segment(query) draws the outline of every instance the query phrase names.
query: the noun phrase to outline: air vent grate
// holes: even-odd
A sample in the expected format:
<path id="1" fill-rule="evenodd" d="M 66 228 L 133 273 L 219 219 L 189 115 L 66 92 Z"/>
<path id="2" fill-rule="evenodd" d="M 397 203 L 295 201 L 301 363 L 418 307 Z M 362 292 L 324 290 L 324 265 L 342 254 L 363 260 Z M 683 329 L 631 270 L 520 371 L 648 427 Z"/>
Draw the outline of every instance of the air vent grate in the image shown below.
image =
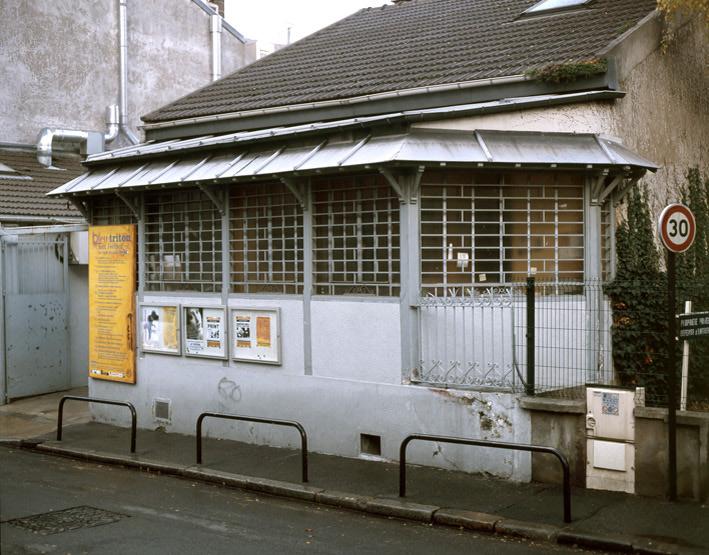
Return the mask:
<path id="1" fill-rule="evenodd" d="M 162 399 L 154 399 L 153 409 L 154 417 L 159 420 L 166 421 L 170 421 L 171 417 L 171 404 L 170 400 Z"/>

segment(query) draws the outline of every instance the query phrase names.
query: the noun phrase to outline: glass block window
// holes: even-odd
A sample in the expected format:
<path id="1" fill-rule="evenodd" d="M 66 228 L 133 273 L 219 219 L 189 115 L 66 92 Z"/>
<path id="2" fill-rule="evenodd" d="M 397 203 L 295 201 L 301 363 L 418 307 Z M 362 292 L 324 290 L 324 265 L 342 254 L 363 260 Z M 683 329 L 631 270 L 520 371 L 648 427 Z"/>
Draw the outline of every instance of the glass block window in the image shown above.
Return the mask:
<path id="1" fill-rule="evenodd" d="M 601 250 L 602 278 L 605 283 L 614 277 L 613 250 L 613 213 L 614 207 L 612 201 L 608 201 L 602 206 L 601 213 Z"/>
<path id="2" fill-rule="evenodd" d="M 398 296 L 400 280 L 399 198 L 382 176 L 357 176 L 356 177 L 323 179 L 313 183 L 313 233 L 314 293 L 328 295 L 359 295 Z"/>
<path id="3" fill-rule="evenodd" d="M 535 271 L 539 282 L 583 281 L 584 272 L 584 219 L 583 176 L 562 173 L 523 172 L 507 174 L 460 172 L 438 172 L 425 174 L 421 192 L 421 281 L 424 292 L 439 296 L 462 292 L 466 286 L 485 284 L 496 285 L 523 281 L 531 271 Z"/>
<path id="4" fill-rule="evenodd" d="M 268 183 L 255 185 L 233 186 L 230 195 L 230 226 L 231 290 L 235 293 L 266 293 L 299 294 L 303 293 L 303 213 L 298 201 L 282 183 Z"/>
<path id="5" fill-rule="evenodd" d="M 190 291 L 216 293 L 221 292 L 222 280 L 222 267 L 221 216 L 211 200 L 199 190 L 185 191 L 170 191 L 146 194 L 144 211 L 145 221 L 145 288 L 149 291 Z"/>

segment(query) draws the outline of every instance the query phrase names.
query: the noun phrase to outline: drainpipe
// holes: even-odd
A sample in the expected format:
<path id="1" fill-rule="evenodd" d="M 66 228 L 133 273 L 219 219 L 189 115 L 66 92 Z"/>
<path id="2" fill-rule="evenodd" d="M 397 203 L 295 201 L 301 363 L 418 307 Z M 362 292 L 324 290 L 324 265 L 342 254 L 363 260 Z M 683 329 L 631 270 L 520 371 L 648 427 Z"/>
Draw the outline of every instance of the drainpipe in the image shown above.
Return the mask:
<path id="1" fill-rule="evenodd" d="M 128 79 L 127 56 L 127 0 L 119 0 L 119 78 L 120 82 L 119 93 L 119 124 L 120 130 L 132 144 L 139 144 L 140 141 L 133 131 L 128 127 L 128 120 L 127 83 Z"/>
<path id="2" fill-rule="evenodd" d="M 212 81 L 215 81 L 221 78 L 222 74 L 222 45 L 221 41 L 222 25 L 222 18 L 218 13 L 210 16 L 210 30 L 212 42 Z"/>

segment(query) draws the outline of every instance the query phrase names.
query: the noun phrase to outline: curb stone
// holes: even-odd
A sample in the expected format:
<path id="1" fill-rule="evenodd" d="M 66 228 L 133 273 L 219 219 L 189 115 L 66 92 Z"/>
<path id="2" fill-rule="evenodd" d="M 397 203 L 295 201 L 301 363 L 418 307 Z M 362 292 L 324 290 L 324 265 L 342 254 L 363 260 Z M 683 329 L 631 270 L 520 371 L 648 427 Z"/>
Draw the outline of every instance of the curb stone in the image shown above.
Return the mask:
<path id="1" fill-rule="evenodd" d="M 495 533 L 501 533 L 507 535 L 533 540 L 539 540 L 551 542 L 555 542 L 561 530 L 556 526 L 512 519 L 501 519 L 495 525 L 494 529 Z"/>
<path id="2" fill-rule="evenodd" d="M 407 502 L 394 499 L 380 498 L 372 498 L 367 503 L 365 509 L 368 513 L 420 521 L 432 524 L 434 512 L 440 507 Z"/>
<path id="3" fill-rule="evenodd" d="M 559 532 L 557 538 L 557 543 L 565 545 L 574 545 L 600 550 L 608 550 L 618 552 L 633 552 L 633 548 L 632 541 L 626 537 L 613 534 L 603 535 L 598 535 L 590 533 L 566 530 Z"/>
<path id="4" fill-rule="evenodd" d="M 316 494 L 315 501 L 320 503 L 353 510 L 365 511 L 368 503 L 373 499 L 371 496 L 361 496 L 333 490 L 324 490 Z"/>
<path id="5" fill-rule="evenodd" d="M 461 527 L 472 530 L 490 533 L 494 533 L 496 523 L 502 519 L 498 516 L 484 513 L 445 508 L 436 511 L 433 515 L 433 523 L 443 525 Z"/>
<path id="6" fill-rule="evenodd" d="M 682 555 L 703 552 L 699 549 L 645 538 L 632 538 L 615 534 L 600 535 L 560 528 L 550 525 L 504 518 L 489 514 L 408 502 L 390 498 L 365 496 L 262 478 L 258 478 L 206 469 L 193 465 L 179 465 L 139 459 L 135 453 L 128 456 L 95 451 L 64 447 L 33 440 L 0 440 L 0 447 L 16 447 L 45 454 L 85 460 L 150 471 L 275 495 L 351 509 L 377 515 L 399 518 L 515 537 L 614 552 L 632 552 L 651 555 Z"/>

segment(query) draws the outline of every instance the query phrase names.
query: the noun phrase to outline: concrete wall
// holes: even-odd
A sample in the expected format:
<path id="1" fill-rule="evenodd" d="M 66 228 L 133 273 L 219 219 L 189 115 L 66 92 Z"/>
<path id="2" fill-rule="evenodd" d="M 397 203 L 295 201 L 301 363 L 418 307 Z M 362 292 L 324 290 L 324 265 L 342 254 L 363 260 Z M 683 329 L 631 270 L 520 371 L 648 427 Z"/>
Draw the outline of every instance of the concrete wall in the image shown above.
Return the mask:
<path id="1" fill-rule="evenodd" d="M 105 131 L 105 107 L 117 102 L 119 90 L 118 59 L 118 0 L 93 0 L 87 3 L 68 0 L 3 0 L 0 4 L 0 102 L 0 141 L 33 143 L 40 128 L 48 126 L 87 130 Z M 140 116 L 209 83 L 211 76 L 211 44 L 208 15 L 190 0 L 154 0 L 147 2 L 128 0 L 128 85 L 129 123 L 135 132 L 140 124 Z M 225 30 L 223 34 L 223 75 L 247 63 L 244 46 Z M 120 138 L 112 147 L 120 146 L 124 139 Z"/>
<path id="2" fill-rule="evenodd" d="M 531 443 L 556 448 L 566 455 L 570 466 L 572 484 L 585 488 L 586 462 L 585 415 L 586 405 L 584 400 L 569 400 L 538 397 L 524 397 L 520 399 L 520 406 L 530 412 L 531 423 Z M 562 473 L 560 465 L 549 455 L 541 454 L 532 454 L 532 480 L 545 483 L 562 483 Z"/>
<path id="3" fill-rule="evenodd" d="M 88 379 L 88 265 L 69 265 L 69 305 L 68 309 L 69 343 L 70 387 L 86 386 Z"/>
<path id="4" fill-rule="evenodd" d="M 709 501 L 709 413 L 687 411 L 677 413 L 677 468 L 678 476 L 677 491 L 680 498 L 691 499 L 704 502 Z M 667 493 L 668 457 L 667 418 L 667 409 L 643 408 L 635 408 L 636 426 L 636 490 L 638 494 L 655 497 L 665 497 Z"/>
<path id="5" fill-rule="evenodd" d="M 162 427 L 171 432 L 193 434 L 197 416 L 204 411 L 218 411 L 301 421 L 309 433 L 309 447 L 316 452 L 360 457 L 360 434 L 381 435 L 382 458 L 397 460 L 400 442 L 409 433 L 429 433 L 528 442 L 530 438 L 530 418 L 520 409 L 513 394 L 452 391 L 401 384 L 399 303 L 361 299 L 322 299 L 312 301 L 312 347 L 313 375 L 305 375 L 302 298 L 295 296 L 268 299 L 243 297 L 229 299 L 229 307 L 281 307 L 282 366 L 147 354 L 138 358 L 137 386 L 90 379 L 90 395 L 134 402 L 139 415 L 139 427 L 149 429 Z M 411 449 L 411 462 L 452 469 L 485 472 L 520 481 L 530 480 L 530 459 L 527 454 L 416 442 Z M 206 433 L 214 437 L 226 437 L 252 443 L 296 447 L 299 439 L 292 431 L 266 426 L 216 422 L 209 422 Z M 220 305 L 218 296 L 148 295 L 143 302 Z M 113 407 L 93 407 L 95 420 L 127 426 L 127 414 Z M 166 422 L 153 418 L 154 399 L 171 401 L 171 422 Z"/>

